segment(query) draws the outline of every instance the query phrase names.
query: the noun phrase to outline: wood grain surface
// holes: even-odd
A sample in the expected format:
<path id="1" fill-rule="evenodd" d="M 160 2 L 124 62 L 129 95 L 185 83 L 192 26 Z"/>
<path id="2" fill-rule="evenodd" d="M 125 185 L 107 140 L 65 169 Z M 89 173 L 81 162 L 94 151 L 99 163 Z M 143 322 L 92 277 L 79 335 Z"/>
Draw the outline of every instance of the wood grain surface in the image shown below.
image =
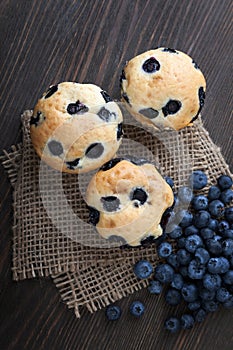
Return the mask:
<path id="1" fill-rule="evenodd" d="M 88 0 L 0 0 L 0 152 L 21 140 L 20 123 L 20 115 L 24 109 L 32 108 L 41 94 L 53 83 L 69 80 L 83 82 L 91 82 L 101 86 L 117 99 L 120 97 L 119 78 L 124 63 L 134 56 L 153 47 L 162 46 L 172 47 L 185 52 L 192 56 L 199 65 L 207 78 L 207 92 L 206 103 L 202 113 L 205 125 L 215 143 L 221 147 L 224 156 L 233 171 L 232 146 L 232 59 L 233 55 L 232 8 L 232 0 Z M 0 232 L 0 349 L 79 349 L 128 349 L 159 349 L 192 350 L 196 349 L 227 350 L 233 349 L 233 311 L 222 309 L 213 314 L 209 314 L 205 322 L 198 325 L 192 330 L 173 335 L 166 333 L 163 329 L 163 322 L 167 316 L 176 313 L 176 309 L 165 305 L 163 297 L 152 297 L 144 290 L 118 302 L 124 311 L 120 322 L 107 323 L 103 310 L 91 314 L 83 310 L 81 319 L 77 319 L 61 300 L 58 292 L 50 279 L 35 279 L 14 283 L 11 272 L 12 208 L 12 191 L 6 175 L 1 165 L 0 170 L 0 199 L 1 203 Z M 127 312 L 130 301 L 140 298 L 146 305 L 146 313 L 142 319 L 134 320 Z"/>

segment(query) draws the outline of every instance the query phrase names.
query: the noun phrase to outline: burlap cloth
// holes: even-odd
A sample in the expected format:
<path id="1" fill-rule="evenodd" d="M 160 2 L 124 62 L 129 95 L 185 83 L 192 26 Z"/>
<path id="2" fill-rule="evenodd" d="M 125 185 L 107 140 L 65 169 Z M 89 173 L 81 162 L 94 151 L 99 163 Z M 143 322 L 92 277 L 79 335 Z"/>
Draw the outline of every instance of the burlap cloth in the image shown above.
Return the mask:
<path id="1" fill-rule="evenodd" d="M 80 307 L 85 305 L 91 313 L 105 306 L 146 286 L 148 281 L 138 281 L 132 270 L 133 263 L 142 258 L 148 258 L 155 266 L 158 261 L 155 244 L 151 244 L 145 247 L 129 249 L 124 249 L 110 245 L 102 248 L 97 244 L 99 239 L 94 231 L 93 227 L 87 224 L 88 214 L 83 197 L 83 182 L 88 181 L 88 176 L 83 178 L 76 175 L 62 174 L 62 184 L 67 203 L 63 203 L 64 198 L 60 198 L 59 187 L 56 201 L 51 193 L 56 187 L 56 180 L 52 186 L 51 181 L 47 181 L 47 177 L 53 177 L 57 172 L 44 165 L 41 173 L 41 164 L 31 144 L 29 130 L 29 122 L 32 111 L 25 111 L 22 116 L 23 134 L 23 143 L 12 147 L 10 151 L 4 151 L 1 161 L 7 172 L 13 188 L 13 259 L 12 263 L 13 279 L 18 280 L 35 277 L 52 276 L 53 280 L 60 292 L 62 298 L 69 308 L 74 308 L 76 317 L 80 317 Z M 199 118 L 192 127 L 187 127 L 178 132 L 170 132 L 156 133 L 141 127 L 137 123 L 126 118 L 124 139 L 117 155 L 129 154 L 149 158 L 156 163 L 162 174 L 173 178 L 176 189 L 185 184 L 191 171 L 197 168 L 205 171 L 208 176 L 208 185 L 214 184 L 218 176 L 223 173 L 231 175 L 229 168 L 224 159 L 219 148 L 213 143 Z M 44 206 L 44 199 L 52 205 L 53 212 L 60 216 L 59 225 L 55 225 Z M 76 222 L 69 222 L 69 215 L 60 209 L 68 203 L 80 221 Z M 41 186 L 39 186 L 39 176 L 42 176 L 43 188 L 43 199 L 41 195 Z"/>

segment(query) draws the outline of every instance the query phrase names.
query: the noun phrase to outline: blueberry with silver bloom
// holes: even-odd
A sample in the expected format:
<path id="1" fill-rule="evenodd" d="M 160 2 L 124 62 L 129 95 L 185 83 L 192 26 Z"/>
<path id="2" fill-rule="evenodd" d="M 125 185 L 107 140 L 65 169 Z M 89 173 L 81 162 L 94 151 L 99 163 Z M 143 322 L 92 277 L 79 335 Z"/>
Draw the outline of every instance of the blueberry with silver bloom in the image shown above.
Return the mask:
<path id="1" fill-rule="evenodd" d="M 222 176 L 218 177 L 217 182 L 219 187 L 223 190 L 231 188 L 233 184 L 233 181 L 230 176 L 226 175 L 220 175 Z"/>
<path id="2" fill-rule="evenodd" d="M 144 279 L 149 278 L 153 271 L 153 268 L 150 262 L 146 260 L 139 260 L 134 266 L 133 270 L 137 278 L 142 279 Z"/>
<path id="3" fill-rule="evenodd" d="M 176 317 L 169 317 L 165 322 L 165 329 L 171 332 L 171 333 L 175 333 L 179 331 L 181 327 L 180 322 L 180 320 Z"/>
<path id="4" fill-rule="evenodd" d="M 118 306 L 114 305 L 110 305 L 108 306 L 107 307 L 105 313 L 107 318 L 112 321 L 117 320 L 120 318 L 121 314 L 121 308 Z"/>
<path id="5" fill-rule="evenodd" d="M 194 190 L 199 190 L 203 188 L 207 185 L 207 176 L 204 172 L 200 170 L 195 170 L 191 175 L 189 179 L 190 183 Z"/>
<path id="6" fill-rule="evenodd" d="M 144 314 L 145 310 L 145 308 L 144 304 L 140 301 L 135 301 L 131 303 L 130 308 L 130 313 L 134 316 L 139 318 L 140 317 Z"/>

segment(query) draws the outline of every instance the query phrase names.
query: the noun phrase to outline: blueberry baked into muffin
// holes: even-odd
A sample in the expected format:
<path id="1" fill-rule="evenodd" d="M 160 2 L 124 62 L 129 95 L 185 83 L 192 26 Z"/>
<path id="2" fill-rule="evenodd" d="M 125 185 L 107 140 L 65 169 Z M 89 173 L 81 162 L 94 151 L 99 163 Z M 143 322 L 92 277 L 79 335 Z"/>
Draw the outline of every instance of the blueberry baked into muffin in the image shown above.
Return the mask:
<path id="1" fill-rule="evenodd" d="M 139 55 L 130 60 L 124 68 L 120 79 L 122 100 L 125 102 L 126 106 L 133 116 L 140 122 L 154 127 L 159 130 L 168 129 L 179 130 L 192 123 L 198 116 L 204 104 L 206 87 L 206 81 L 198 65 L 186 54 L 177 50 L 166 48 L 157 48 L 159 49 L 150 50 Z"/>
<path id="2" fill-rule="evenodd" d="M 96 174 L 92 178 L 88 186 L 86 194 L 86 201 L 90 210 L 90 216 L 91 222 L 95 225 L 98 232 L 104 239 L 121 238 L 123 242 L 131 246 L 139 246 L 143 240 L 150 236 L 156 238 L 162 234 L 162 229 L 160 225 L 161 218 L 165 210 L 173 204 L 173 193 L 171 188 L 163 178 L 153 164 L 145 160 L 130 157 L 126 158 L 115 158 L 104 164 Z"/>
<path id="3" fill-rule="evenodd" d="M 106 92 L 99 87 L 93 84 L 81 84 L 74 82 L 63 82 L 59 84 L 51 86 L 48 91 L 44 93 L 35 106 L 30 123 L 30 130 L 32 143 L 38 155 L 49 165 L 54 168 L 63 172 L 78 173 L 83 173 L 98 168 L 110 159 L 114 157 L 120 145 L 123 133 L 122 128 L 123 117 L 119 108 Z"/>

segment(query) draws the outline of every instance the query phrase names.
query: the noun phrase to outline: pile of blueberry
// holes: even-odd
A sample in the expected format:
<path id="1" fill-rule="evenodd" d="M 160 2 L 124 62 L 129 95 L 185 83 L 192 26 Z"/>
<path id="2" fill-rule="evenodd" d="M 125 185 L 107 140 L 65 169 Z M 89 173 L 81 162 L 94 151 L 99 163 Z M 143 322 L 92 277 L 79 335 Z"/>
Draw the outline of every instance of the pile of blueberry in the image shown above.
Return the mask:
<path id="1" fill-rule="evenodd" d="M 179 189 L 178 193 L 174 194 L 175 200 L 172 208 L 168 209 L 164 215 L 162 222 L 164 230 L 163 236 L 157 245 L 157 253 L 161 261 L 154 270 L 149 261 L 145 260 L 138 261 L 134 267 L 134 272 L 138 279 L 150 279 L 148 290 L 151 294 L 157 295 L 161 293 L 164 285 L 166 286 L 165 299 L 169 305 L 176 306 L 182 302 L 186 303 L 188 311 L 180 317 L 172 316 L 165 321 L 165 328 L 173 333 L 181 329 L 191 329 L 196 322 L 202 322 L 208 313 L 216 311 L 220 305 L 226 308 L 233 308 L 233 208 L 230 204 L 233 200 L 232 179 L 227 175 L 221 175 L 217 180 L 216 185 L 210 186 L 206 195 L 199 192 L 207 186 L 207 175 L 199 170 L 193 172 L 189 179 L 190 187 L 186 186 Z M 139 318 L 145 312 L 144 304 L 140 301 L 135 301 L 130 306 L 130 313 Z M 120 318 L 121 310 L 117 305 L 110 305 L 106 310 L 107 317 L 111 320 Z M 169 178 L 165 179 L 173 189 L 173 181 Z"/>

